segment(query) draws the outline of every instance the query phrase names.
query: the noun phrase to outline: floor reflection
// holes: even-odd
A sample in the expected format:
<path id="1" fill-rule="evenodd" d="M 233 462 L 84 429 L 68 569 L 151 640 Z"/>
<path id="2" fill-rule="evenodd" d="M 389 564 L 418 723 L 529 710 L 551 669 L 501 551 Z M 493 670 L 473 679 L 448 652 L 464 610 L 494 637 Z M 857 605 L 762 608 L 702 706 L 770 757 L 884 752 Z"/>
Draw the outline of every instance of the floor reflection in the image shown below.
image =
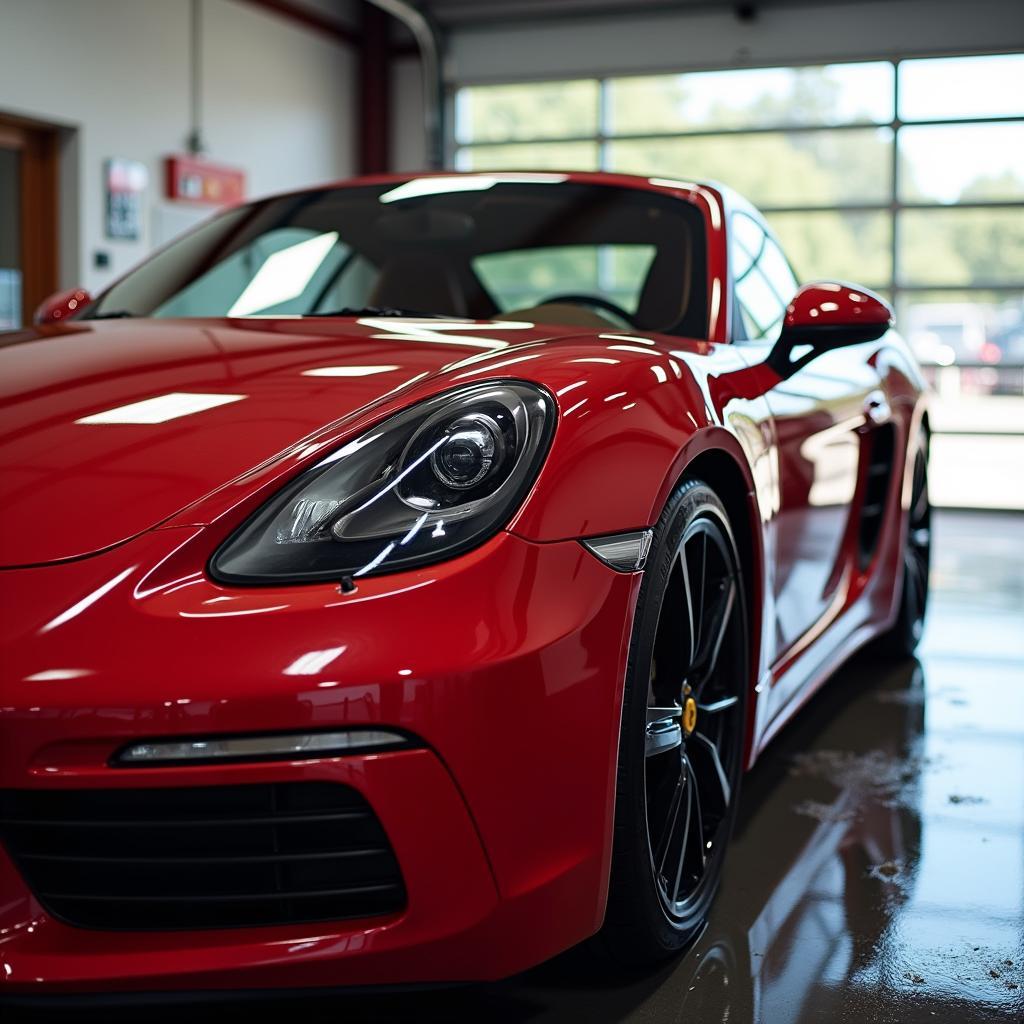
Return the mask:
<path id="1" fill-rule="evenodd" d="M 1024 517 L 944 514 L 937 517 L 933 604 L 920 661 L 888 669 L 863 656 L 845 668 L 777 741 L 744 783 L 741 815 L 720 896 L 706 931 L 686 956 L 657 970 L 624 979 L 601 976 L 586 957 L 576 952 L 503 984 L 393 996 L 260 1002 L 261 1013 L 301 1014 L 305 1021 L 669 1022 L 956 1021 L 1024 1020 Z M 252 1019 L 253 1006 L 221 1005 L 213 1009 L 189 1008 L 192 1021 Z M 153 1010 L 122 1015 L 102 1011 L 75 1020 L 167 1020 Z"/>

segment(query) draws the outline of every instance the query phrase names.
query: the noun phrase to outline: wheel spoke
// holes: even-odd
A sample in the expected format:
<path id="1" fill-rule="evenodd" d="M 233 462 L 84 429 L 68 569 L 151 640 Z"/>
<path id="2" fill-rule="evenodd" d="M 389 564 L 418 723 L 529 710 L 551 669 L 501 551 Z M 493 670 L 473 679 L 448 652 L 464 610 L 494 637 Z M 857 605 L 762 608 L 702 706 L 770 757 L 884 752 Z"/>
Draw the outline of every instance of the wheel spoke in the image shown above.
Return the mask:
<path id="1" fill-rule="evenodd" d="M 697 825 L 693 832 L 697 847 L 697 851 L 700 855 L 700 869 L 698 878 L 708 864 L 708 848 L 705 839 L 705 831 L 703 831 L 703 816 L 700 812 L 700 791 L 694 779 L 693 786 L 693 809 L 697 819 Z"/>
<path id="2" fill-rule="evenodd" d="M 669 807 L 666 825 L 662 836 L 654 853 L 654 859 L 657 863 L 656 871 L 658 875 L 663 874 L 665 863 L 672 845 L 672 840 L 676 833 L 680 807 L 682 806 L 682 798 L 689 785 L 688 776 L 680 764 L 680 771 Z"/>
<path id="3" fill-rule="evenodd" d="M 695 612 L 695 632 L 693 645 L 694 655 L 694 660 L 698 659 L 704 634 L 705 622 L 704 624 L 706 606 L 705 599 L 705 594 L 707 571 L 707 534 L 703 532 L 700 534 L 701 540 L 700 573 L 700 590 Z"/>
<path id="4" fill-rule="evenodd" d="M 705 715 L 710 714 L 716 714 L 738 705 L 739 701 L 739 696 L 730 696 L 708 704 L 698 704 L 698 710 Z"/>
<path id="5" fill-rule="evenodd" d="M 717 747 L 708 737 L 701 733 L 695 732 L 692 738 L 701 744 L 703 748 L 710 757 L 715 775 L 717 779 L 725 808 L 729 805 L 731 798 L 731 787 Z"/>
<path id="6" fill-rule="evenodd" d="M 678 901 L 679 891 L 691 829 L 692 813 L 696 795 L 696 787 L 692 770 L 685 770 L 687 796 L 685 822 L 683 830 L 675 876 L 670 895 L 670 901 L 674 903 Z M 689 769 L 688 763 L 684 760 L 684 767 Z"/>
<path id="7" fill-rule="evenodd" d="M 691 768 L 693 800 L 693 812 L 696 818 L 696 828 L 689 831 L 692 836 L 699 854 L 699 868 L 695 865 L 695 873 L 698 878 L 702 875 L 706 864 L 706 851 L 703 819 L 700 792 L 696 777 Z"/>
<path id="8" fill-rule="evenodd" d="M 686 662 L 692 663 L 696 651 L 695 614 L 695 609 L 690 579 L 689 568 L 684 544 L 681 544 L 678 555 L 684 590 L 689 641 L 689 649 Z"/>
<path id="9" fill-rule="evenodd" d="M 691 684 L 698 692 L 702 685 L 713 675 L 724 638 L 727 631 L 734 606 L 737 589 L 734 578 L 730 575 L 720 583 L 718 594 L 712 599 L 713 606 L 708 617 L 707 634 L 701 637 L 700 644 L 691 668 Z"/>
<path id="10" fill-rule="evenodd" d="M 676 704 L 669 707 L 648 707 L 645 734 L 645 757 L 651 757 L 679 747 L 682 742 L 682 728 L 681 724 L 682 708 Z"/>

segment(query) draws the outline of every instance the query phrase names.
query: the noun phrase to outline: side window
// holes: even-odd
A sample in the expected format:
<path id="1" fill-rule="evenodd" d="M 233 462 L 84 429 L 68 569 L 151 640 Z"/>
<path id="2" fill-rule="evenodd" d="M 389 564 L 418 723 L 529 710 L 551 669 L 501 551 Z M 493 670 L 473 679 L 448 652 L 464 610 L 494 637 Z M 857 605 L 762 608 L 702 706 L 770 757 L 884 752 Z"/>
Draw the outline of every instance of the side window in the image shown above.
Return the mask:
<path id="1" fill-rule="evenodd" d="M 732 216 L 730 254 L 737 312 L 742 322 L 736 336 L 754 340 L 775 340 L 779 335 L 786 308 L 798 288 L 797 280 L 780 248 L 754 219 L 743 213 L 737 213 Z"/>

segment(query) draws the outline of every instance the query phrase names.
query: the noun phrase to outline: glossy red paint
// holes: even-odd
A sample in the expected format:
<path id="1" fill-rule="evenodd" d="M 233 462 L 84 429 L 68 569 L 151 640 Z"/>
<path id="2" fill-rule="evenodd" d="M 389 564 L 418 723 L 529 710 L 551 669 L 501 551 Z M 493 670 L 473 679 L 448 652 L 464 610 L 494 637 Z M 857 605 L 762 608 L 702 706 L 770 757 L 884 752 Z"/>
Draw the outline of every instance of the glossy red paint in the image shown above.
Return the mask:
<path id="1" fill-rule="evenodd" d="M 802 286 L 786 310 L 785 327 L 789 329 L 797 328 L 840 327 L 845 328 L 891 326 L 894 321 L 894 313 L 885 300 L 868 290 L 855 285 L 827 282 L 818 282 Z"/>
<path id="2" fill-rule="evenodd" d="M 40 325 L 55 324 L 67 321 L 71 317 L 78 314 L 92 302 L 92 296 L 85 290 L 77 287 L 56 293 L 45 300 L 35 311 L 33 315 L 33 323 Z"/>
<path id="3" fill-rule="evenodd" d="M 504 534 L 464 557 L 432 569 L 363 581 L 350 596 L 329 585 L 230 591 L 205 578 L 206 537 L 200 528 L 156 530 L 104 554 L 40 570 L 11 570 L 7 583 L 20 597 L 1 626 L 5 651 L 3 785 L 16 788 L 181 785 L 307 778 L 347 782 L 365 792 L 384 824 L 404 870 L 411 903 L 399 919 L 193 935 L 84 933 L 48 918 L 12 872 L 5 870 L 2 928 L 14 930 L 0 949 L 9 985 L 51 989 L 201 987 L 244 984 L 244 968 L 260 965 L 254 984 L 358 984 L 500 976 L 556 952 L 599 924 L 609 860 L 604 840 L 611 818 L 611 760 L 616 741 L 624 643 L 639 577 L 611 572 L 576 543 L 534 544 Z M 119 770 L 107 766 L 112 752 L 132 737 L 386 722 L 412 730 L 433 749 L 308 762 Z M 301 674 L 303 654 L 327 649 L 337 655 L 314 674 Z M 122 640 L 116 650 L 94 641 L 116 619 Z M 552 905 L 562 911 L 535 931 L 537 916 Z M 404 623 L 401 646 L 386 641 L 394 622 Z M 310 957 L 296 957 L 290 948 L 309 940 Z M 566 737 L 572 737 L 573 758 L 564 758 Z"/>
<path id="4" fill-rule="evenodd" d="M 0 628 L 0 788 L 130 787 L 305 779 L 341 780 L 363 792 L 391 837 L 409 892 L 408 910 L 391 918 L 225 931 L 122 933 L 73 929 L 48 916 L 0 850 L 0 994 L 366 984 L 495 978 L 526 968 L 582 940 L 600 927 L 606 899 L 620 702 L 633 610 L 642 575 L 614 573 L 581 546 L 578 539 L 651 526 L 671 490 L 688 471 L 735 482 L 734 528 L 745 537 L 753 645 L 747 763 L 845 657 L 891 622 L 910 482 L 903 452 L 924 415 L 921 380 L 897 334 L 821 352 L 808 367 L 787 367 L 771 342 L 733 343 L 726 225 L 736 199 L 727 191 L 690 183 L 587 174 L 569 178 L 665 192 L 701 208 L 708 234 L 709 325 L 706 339 L 507 323 L 394 319 L 83 321 L 0 338 L 0 387 L 7 389 L 0 427 L 0 475 L 7 481 Z M 502 378 L 532 380 L 549 389 L 559 408 L 554 441 L 538 480 L 505 530 L 475 550 L 431 567 L 361 580 L 350 595 L 329 584 L 243 588 L 214 583 L 205 566 L 220 542 L 288 480 L 392 413 L 456 385 Z M 404 728 L 424 741 L 424 749 L 308 761 L 129 769 L 109 768 L 110 754 L 132 739 L 370 724 Z M 868 451 L 879 426 L 892 427 L 897 455 L 886 523 L 868 564 L 858 554 L 856 533 Z M 815 286 L 792 304 L 793 327 L 812 309 L 883 323 L 871 296 L 845 286 Z M 156 422 L 108 422 L 142 401 L 199 395 L 208 406 Z M 333 653 L 311 673 L 300 671 L 309 655 Z"/>
<path id="5" fill-rule="evenodd" d="M 442 323 L 396 331 L 393 322 L 313 320 L 82 321 L 66 325 L 27 345 L 28 333 L 11 336 L 0 350 L 0 435 L 4 435 L 0 465 L 7 479 L 18 483 L 7 499 L 0 566 L 57 561 L 101 551 L 155 526 L 269 462 L 290 472 L 322 451 L 321 437 L 338 437 L 390 395 L 388 408 L 400 408 L 425 389 L 414 387 L 460 355 L 505 349 L 509 344 L 541 341 L 552 334 L 526 325 L 450 330 Z M 324 376 L 370 370 L 363 376 Z"/>

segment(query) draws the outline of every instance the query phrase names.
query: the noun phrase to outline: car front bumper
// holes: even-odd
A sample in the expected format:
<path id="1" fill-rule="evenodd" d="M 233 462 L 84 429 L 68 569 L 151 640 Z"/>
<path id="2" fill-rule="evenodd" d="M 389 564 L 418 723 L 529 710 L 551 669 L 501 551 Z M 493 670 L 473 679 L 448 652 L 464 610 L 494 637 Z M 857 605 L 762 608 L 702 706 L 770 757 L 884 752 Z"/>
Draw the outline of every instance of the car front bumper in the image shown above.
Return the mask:
<path id="1" fill-rule="evenodd" d="M 361 792 L 383 825 L 403 874 L 408 905 L 387 917 L 244 928 L 119 932 L 66 925 L 47 913 L 0 844 L 0 995 L 362 986 L 494 979 L 538 963 L 595 932 L 603 917 L 609 867 L 619 715 L 629 629 L 640 576 L 611 571 L 576 542 L 532 543 L 506 533 L 452 562 L 418 571 L 361 581 L 352 595 L 333 585 L 225 589 L 196 567 L 206 538 L 191 527 L 157 530 L 90 559 L 1 573 L 0 790 L 182 787 L 304 781 L 340 782 Z M 415 738 L 410 749 L 321 759 L 111 768 L 112 753 L 132 740 L 371 726 L 395 727 Z"/>

